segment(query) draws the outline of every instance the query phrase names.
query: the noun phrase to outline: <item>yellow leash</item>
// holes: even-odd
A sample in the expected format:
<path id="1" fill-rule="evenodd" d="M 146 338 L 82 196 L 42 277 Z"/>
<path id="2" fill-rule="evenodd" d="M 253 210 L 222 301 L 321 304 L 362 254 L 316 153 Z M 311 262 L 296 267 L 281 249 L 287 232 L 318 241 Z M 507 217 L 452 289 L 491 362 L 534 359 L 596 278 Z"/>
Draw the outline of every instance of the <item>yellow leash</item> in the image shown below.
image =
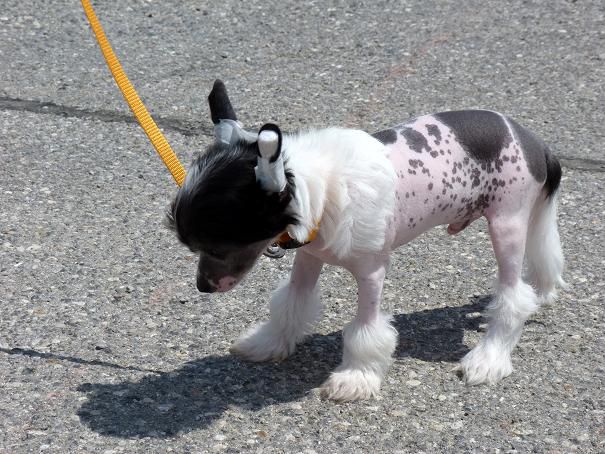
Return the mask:
<path id="1" fill-rule="evenodd" d="M 160 130 L 148 112 L 125 73 L 118 59 L 112 49 L 91 4 L 89 0 L 81 0 L 82 5 L 108 66 L 116 82 L 133 113 L 159 155 L 168 169 L 171 173 L 178 186 L 181 187 L 185 177 L 185 170 Z"/>
<path id="2" fill-rule="evenodd" d="M 110 45 L 99 21 L 89 0 L 81 0 L 82 5 L 108 66 L 117 84 L 134 115 L 175 180 L 178 186 L 182 186 L 185 176 L 185 170 L 160 130 L 148 112 L 125 73 L 118 59 Z M 298 247 L 302 245 L 291 238 L 285 231 L 279 238 L 277 242 L 281 247 L 287 248 Z M 317 228 L 311 232 L 309 239 L 304 244 L 314 240 L 317 234 Z"/>

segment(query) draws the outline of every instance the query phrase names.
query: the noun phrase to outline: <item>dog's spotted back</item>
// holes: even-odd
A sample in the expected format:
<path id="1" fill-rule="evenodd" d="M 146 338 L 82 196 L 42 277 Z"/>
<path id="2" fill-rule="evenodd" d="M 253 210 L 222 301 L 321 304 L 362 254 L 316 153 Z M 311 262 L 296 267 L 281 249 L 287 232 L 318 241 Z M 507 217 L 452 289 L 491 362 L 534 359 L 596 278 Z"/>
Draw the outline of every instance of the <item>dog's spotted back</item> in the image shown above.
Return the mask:
<path id="1" fill-rule="evenodd" d="M 560 179 L 560 167 L 544 143 L 530 132 L 512 120 L 494 112 L 478 110 L 446 112 L 423 116 L 405 124 L 376 133 L 374 136 L 388 147 L 389 155 L 397 173 L 398 181 L 396 193 L 397 207 L 393 226 L 396 245 L 403 244 L 434 225 L 449 224 L 449 233 L 457 233 L 481 216 L 510 215 L 518 213 L 521 204 L 532 205 L 545 185 L 549 197 L 557 189 Z"/>

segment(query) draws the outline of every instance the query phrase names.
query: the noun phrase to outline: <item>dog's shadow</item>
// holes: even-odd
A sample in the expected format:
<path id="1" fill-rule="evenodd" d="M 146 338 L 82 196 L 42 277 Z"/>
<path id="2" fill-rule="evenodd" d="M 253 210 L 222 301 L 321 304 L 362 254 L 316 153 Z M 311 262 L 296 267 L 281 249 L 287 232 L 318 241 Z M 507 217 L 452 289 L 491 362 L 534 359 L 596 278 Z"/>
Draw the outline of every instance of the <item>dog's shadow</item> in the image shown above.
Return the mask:
<path id="1" fill-rule="evenodd" d="M 394 325 L 399 334 L 399 344 L 394 357 L 412 357 L 427 361 L 438 361 L 455 362 L 461 359 L 470 349 L 463 343 L 464 331 L 479 331 L 482 324 L 486 322 L 485 318 L 481 315 L 491 298 L 489 295 L 472 298 L 471 303 L 460 307 L 447 307 L 435 309 L 431 309 L 413 313 L 396 315 Z"/>
<path id="2" fill-rule="evenodd" d="M 168 373 L 148 375 L 139 381 L 114 384 L 83 384 L 77 389 L 89 396 L 78 411 L 81 421 L 98 433 L 124 438 L 153 437 L 170 437 L 178 433 L 206 427 L 228 410 L 240 408 L 255 410 L 274 404 L 296 401 L 321 384 L 338 364 L 342 352 L 341 331 L 324 335 L 312 335 L 299 347 L 294 355 L 282 363 L 249 363 L 232 356 L 210 356 L 186 363 L 183 367 Z M 464 330 L 478 330 L 482 318 L 474 315 L 485 307 L 488 297 L 481 297 L 462 307 L 448 307 L 395 316 L 394 324 L 400 335 L 400 343 L 395 357 L 412 357 L 428 361 L 457 361 L 469 350 L 463 343 Z M 280 410 L 284 415 L 295 410 L 283 406 Z"/>

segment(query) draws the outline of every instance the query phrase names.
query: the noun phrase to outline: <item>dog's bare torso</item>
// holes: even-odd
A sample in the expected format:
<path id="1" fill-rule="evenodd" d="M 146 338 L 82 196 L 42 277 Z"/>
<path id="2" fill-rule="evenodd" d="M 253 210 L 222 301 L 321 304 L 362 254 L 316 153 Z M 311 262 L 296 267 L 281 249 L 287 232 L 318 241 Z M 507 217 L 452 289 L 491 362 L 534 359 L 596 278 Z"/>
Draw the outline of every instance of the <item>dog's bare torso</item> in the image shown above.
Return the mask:
<path id="1" fill-rule="evenodd" d="M 535 137 L 527 138 L 527 131 L 511 120 L 497 113 L 488 111 L 462 111 L 422 116 L 409 122 L 374 134 L 375 138 L 385 144 L 387 157 L 391 163 L 396 174 L 396 182 L 394 188 L 395 206 L 385 237 L 385 251 L 390 251 L 408 242 L 434 226 L 448 224 L 448 234 L 458 233 L 479 217 L 511 216 L 523 211 L 523 207 L 530 208 L 541 192 L 546 176 L 546 164 L 543 157 L 548 150 L 544 144 Z M 481 130 L 480 122 L 475 131 L 470 131 L 456 116 L 467 122 L 488 118 L 488 131 Z M 531 140 L 523 153 L 521 140 Z M 335 258 L 323 257 L 331 263 L 338 262 Z M 454 127 L 462 127 L 462 131 L 455 131 Z M 477 135 L 487 135 L 483 141 Z M 524 157 L 530 153 L 529 160 Z M 454 125 L 450 126 L 444 120 Z"/>
<path id="2" fill-rule="evenodd" d="M 545 147 L 523 151 L 513 124 L 499 114 L 485 111 L 470 111 L 465 113 L 454 113 L 424 116 L 393 130 L 396 134 L 396 142 L 387 144 L 390 159 L 397 173 L 396 206 L 394 225 L 394 246 L 402 245 L 434 225 L 449 224 L 449 233 L 457 233 L 481 216 L 513 215 L 519 212 L 523 206 L 531 206 L 541 190 L 541 186 L 536 182 L 544 182 L 546 175 L 544 162 L 540 168 L 533 169 L 523 155 L 531 153 L 544 155 Z M 453 128 L 466 126 L 463 122 L 473 122 L 474 118 L 483 118 L 491 130 L 457 131 Z M 476 135 L 489 135 L 483 142 Z M 453 126 L 443 122 L 448 120 Z"/>

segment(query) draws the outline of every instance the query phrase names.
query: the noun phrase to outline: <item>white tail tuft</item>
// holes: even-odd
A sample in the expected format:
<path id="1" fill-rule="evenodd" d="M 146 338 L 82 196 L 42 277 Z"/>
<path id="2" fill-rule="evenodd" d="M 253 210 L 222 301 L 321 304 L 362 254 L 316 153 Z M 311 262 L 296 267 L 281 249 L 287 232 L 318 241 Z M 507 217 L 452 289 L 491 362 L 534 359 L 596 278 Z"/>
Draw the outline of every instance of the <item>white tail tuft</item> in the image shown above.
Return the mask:
<path id="1" fill-rule="evenodd" d="M 528 229 L 525 257 L 527 269 L 526 279 L 536 290 L 543 302 L 550 303 L 557 299 L 556 286 L 566 289 L 567 285 L 562 277 L 564 265 L 564 259 L 557 226 L 557 193 L 552 196 L 539 200 L 534 207 Z"/>

